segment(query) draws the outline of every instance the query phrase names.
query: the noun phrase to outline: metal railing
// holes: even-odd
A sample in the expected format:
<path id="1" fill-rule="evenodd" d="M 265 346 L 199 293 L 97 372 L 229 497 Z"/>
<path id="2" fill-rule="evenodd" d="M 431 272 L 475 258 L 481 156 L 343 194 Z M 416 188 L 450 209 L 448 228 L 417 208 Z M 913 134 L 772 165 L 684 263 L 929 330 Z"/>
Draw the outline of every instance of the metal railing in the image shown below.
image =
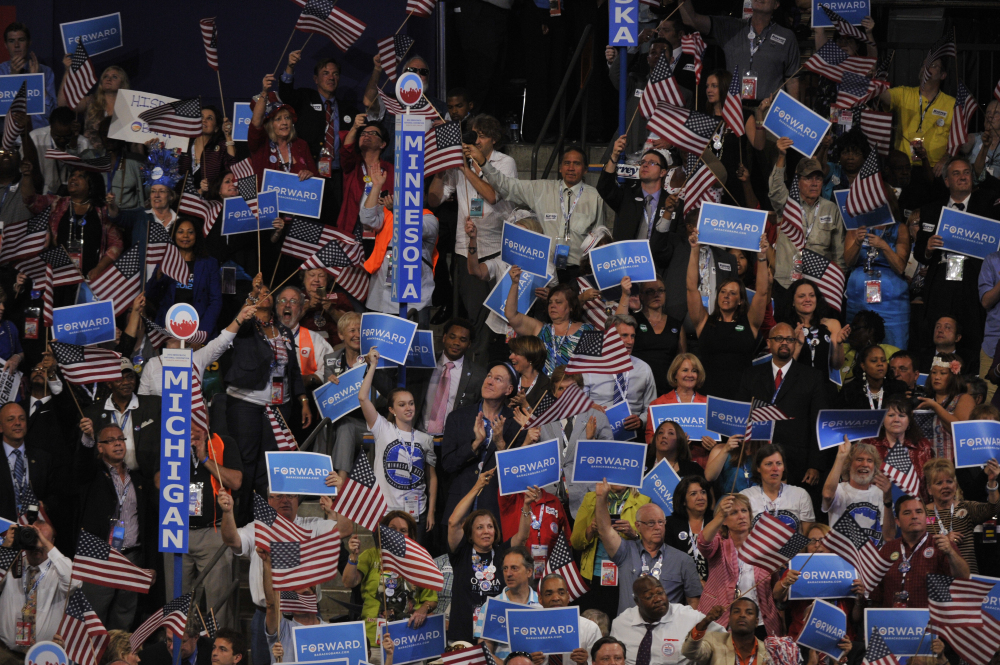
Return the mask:
<path id="1" fill-rule="evenodd" d="M 559 134 L 541 177 L 546 179 L 564 142 L 568 127 L 582 103 L 581 120 L 581 146 L 586 155 L 587 111 L 587 94 L 593 69 L 589 53 L 586 61 L 582 60 L 586 48 L 593 48 L 591 38 L 593 30 L 592 25 L 587 25 L 584 29 L 567 69 L 533 147 L 531 157 L 531 179 L 537 179 L 538 154 L 544 138 L 558 110 L 560 115 L 559 122 Z M 570 81 L 578 63 L 580 64 L 580 86 L 575 98 L 567 114 L 565 108 L 566 96 Z"/>
<path id="2" fill-rule="evenodd" d="M 198 605 L 204 593 L 204 582 L 210 572 L 223 558 L 226 551 L 231 549 L 228 545 L 223 544 L 215 553 L 207 565 L 201 570 L 191 586 L 191 591 L 193 595 L 193 604 Z M 216 614 L 232 599 L 234 609 L 232 615 L 238 619 L 239 615 L 239 594 L 240 580 L 237 560 L 234 556 L 231 573 L 234 580 L 221 600 L 212 608 Z"/>

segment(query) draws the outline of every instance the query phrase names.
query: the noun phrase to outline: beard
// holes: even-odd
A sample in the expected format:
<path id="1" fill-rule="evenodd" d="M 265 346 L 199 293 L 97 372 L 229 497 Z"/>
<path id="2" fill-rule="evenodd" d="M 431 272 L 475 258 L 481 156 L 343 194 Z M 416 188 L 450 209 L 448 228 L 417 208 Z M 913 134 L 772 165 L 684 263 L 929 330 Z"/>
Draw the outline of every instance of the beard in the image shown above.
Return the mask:
<path id="1" fill-rule="evenodd" d="M 874 475 L 874 471 L 871 471 L 867 473 L 851 473 L 851 479 L 855 484 L 860 485 L 870 485 L 873 479 Z"/>

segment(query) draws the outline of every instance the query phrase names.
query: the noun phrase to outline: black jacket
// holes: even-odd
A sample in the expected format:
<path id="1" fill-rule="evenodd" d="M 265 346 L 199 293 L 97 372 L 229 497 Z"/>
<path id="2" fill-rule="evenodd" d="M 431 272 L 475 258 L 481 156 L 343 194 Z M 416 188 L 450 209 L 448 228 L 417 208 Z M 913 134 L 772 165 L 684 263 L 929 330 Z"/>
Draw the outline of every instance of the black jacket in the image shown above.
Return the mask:
<path id="1" fill-rule="evenodd" d="M 845 383 L 839 395 L 838 408 L 845 409 L 870 409 L 871 405 L 868 400 L 864 387 L 864 382 L 860 379 L 856 378 Z M 888 397 L 899 394 L 905 395 L 909 387 L 902 381 L 886 377 L 883 384 L 883 404 Z M 873 399 L 876 407 L 878 406 L 877 399 Z"/>
<path id="2" fill-rule="evenodd" d="M 452 411 L 462 408 L 471 404 L 478 404 L 481 398 L 480 389 L 488 371 L 480 365 L 473 362 L 472 353 L 468 352 L 464 357 L 456 395 L 455 402 L 452 406 Z M 422 417 L 430 379 L 434 370 L 427 368 L 423 369 L 407 369 L 407 382 L 415 400 L 416 412 L 418 420 Z"/>
<path id="3" fill-rule="evenodd" d="M 22 450 L 25 454 L 28 476 L 28 483 L 37 499 L 46 502 L 52 487 L 50 479 L 52 464 L 49 454 L 42 450 L 31 450 L 22 445 Z M 16 522 L 18 517 L 14 484 L 11 471 L 5 454 L 0 470 L 0 517 Z M 5 449 L 0 449 L 0 453 L 5 453 Z"/>
<path id="4" fill-rule="evenodd" d="M 665 310 L 669 316 L 675 319 L 684 319 L 687 315 L 687 301 L 686 278 L 691 249 L 683 226 L 681 231 L 663 234 L 654 234 L 651 249 L 657 267 L 664 266 L 666 295 Z M 714 261 L 712 268 L 716 273 L 717 284 L 730 277 L 738 278 L 736 258 L 722 248 L 710 247 Z"/>
<path id="5" fill-rule="evenodd" d="M 145 645 L 142 650 L 142 662 L 148 665 L 172 665 L 173 659 L 165 641 L 162 640 L 154 643 Z M 202 635 L 197 642 L 197 650 L 194 665 L 211 665 L 212 661 L 213 640 Z M 188 661 L 182 661 L 182 665 Z"/>
<path id="6" fill-rule="evenodd" d="M 130 412 L 126 426 L 132 429 L 135 443 L 136 458 L 139 465 L 139 470 L 146 481 L 152 482 L 154 474 L 159 470 L 161 423 L 161 396 L 137 395 L 138 408 Z M 107 398 L 96 402 L 84 410 L 84 417 L 92 419 L 95 439 L 99 431 L 103 426 L 116 423 L 112 420 L 112 411 L 105 409 Z"/>
<path id="7" fill-rule="evenodd" d="M 232 361 L 225 378 L 226 383 L 234 387 L 249 390 L 263 390 L 268 384 L 271 374 L 271 366 L 274 354 L 271 346 L 254 318 L 244 323 L 240 328 L 232 345 Z M 292 397 L 306 394 L 298 362 L 298 352 L 292 332 L 282 324 L 274 322 L 280 334 L 285 338 L 289 361 L 286 366 L 286 377 L 289 381 Z"/>
<path id="8" fill-rule="evenodd" d="M 644 215 L 644 194 L 638 181 L 627 181 L 623 184 L 618 184 L 616 174 L 602 170 L 596 187 L 601 197 L 616 213 L 612 239 L 616 242 L 626 240 L 645 239 L 636 237 Z M 665 202 L 669 194 L 661 188 L 655 213 L 649 222 L 654 226 L 653 236 L 664 234 L 654 228 L 663 214 Z"/>
<path id="9" fill-rule="evenodd" d="M 807 469 L 817 469 L 823 478 L 826 471 L 825 455 L 819 450 L 815 425 L 820 410 L 829 408 L 826 384 L 828 378 L 822 371 L 794 361 L 788 365 L 779 391 L 773 403 L 792 419 L 775 422 L 772 442 L 784 448 L 789 482 L 799 484 Z M 739 401 L 749 402 L 754 398 L 771 403 L 775 392 L 775 384 L 771 362 L 748 368 L 744 373 L 738 396 Z"/>
<path id="10" fill-rule="evenodd" d="M 318 160 L 325 141 L 327 123 L 324 102 L 318 91 L 313 88 L 295 88 L 293 84 L 279 81 L 278 93 L 284 103 L 291 105 L 295 110 L 297 118 L 295 125 L 297 135 L 307 143 L 314 160 Z M 353 124 L 356 112 L 354 105 L 337 99 L 336 111 L 340 124 L 340 131 L 348 131 Z"/>

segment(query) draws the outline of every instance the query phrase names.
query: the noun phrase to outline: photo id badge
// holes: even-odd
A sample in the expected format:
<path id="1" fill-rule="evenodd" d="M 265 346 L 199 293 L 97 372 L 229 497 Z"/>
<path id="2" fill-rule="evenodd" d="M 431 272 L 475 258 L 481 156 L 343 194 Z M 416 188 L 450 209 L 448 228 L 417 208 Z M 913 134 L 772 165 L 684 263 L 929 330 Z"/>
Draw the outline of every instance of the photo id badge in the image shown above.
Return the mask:
<path id="1" fill-rule="evenodd" d="M 204 482 L 191 482 L 189 489 L 189 516 L 196 517 L 201 517 L 203 514 L 203 492 Z"/>
<path id="2" fill-rule="evenodd" d="M 470 199 L 470 218 L 483 218 L 483 211 L 484 199 L 480 197 Z"/>
<path id="3" fill-rule="evenodd" d="M 561 0 L 549 0 L 549 9 L 551 17 L 556 17 L 561 16 Z"/>
<path id="4" fill-rule="evenodd" d="M 35 622 L 29 619 L 28 615 L 22 614 L 22 617 L 16 621 L 16 628 L 15 643 L 19 646 L 31 646 L 35 643 L 34 634 Z"/>
<path id="5" fill-rule="evenodd" d="M 997 543 L 997 538 L 996 534 L 997 526 L 997 519 L 990 519 L 983 523 L 983 543 Z"/>
<path id="6" fill-rule="evenodd" d="M 758 78 L 755 71 L 752 70 L 745 72 L 741 79 L 741 98 L 748 100 L 755 100 L 757 95 L 757 88 Z"/>
<path id="7" fill-rule="evenodd" d="M 618 570 L 617 565 L 610 561 L 605 560 L 601 562 L 601 586 L 618 586 Z"/>
<path id="8" fill-rule="evenodd" d="M 544 571 L 548 553 L 548 545 L 531 545 L 531 553 L 534 565 L 534 575 L 535 579 L 541 579 L 544 575 Z"/>
<path id="9" fill-rule="evenodd" d="M 283 404 L 284 388 L 284 382 L 283 378 L 276 378 L 272 380 L 271 389 L 271 404 Z"/>
<path id="10" fill-rule="evenodd" d="M 415 498 L 406 498 L 403 503 L 404 505 L 404 511 L 416 520 L 419 520 L 419 501 Z"/>
<path id="11" fill-rule="evenodd" d="M 332 172 L 332 160 L 330 156 L 326 155 L 326 156 L 321 157 L 317 163 L 318 171 L 319 176 L 327 178 L 331 176 Z"/>
<path id="12" fill-rule="evenodd" d="M 25 309 L 24 336 L 27 339 L 38 339 L 38 334 L 39 322 L 41 311 L 38 307 L 30 307 Z"/>
<path id="13" fill-rule="evenodd" d="M 555 249 L 556 254 L 555 257 L 555 265 L 557 269 L 564 269 L 568 266 L 569 245 L 564 243 L 563 239 L 559 239 Z"/>
<path id="14" fill-rule="evenodd" d="M 881 284 L 880 280 L 867 280 L 865 284 L 866 302 L 870 304 L 881 303 L 882 299 Z"/>
<path id="15" fill-rule="evenodd" d="M 965 256 L 954 254 L 948 254 L 946 258 L 947 265 L 946 268 L 946 281 L 962 281 L 963 276 Z"/>
<path id="16" fill-rule="evenodd" d="M 111 547 L 120 552 L 124 543 L 125 531 L 124 523 L 122 520 L 112 519 L 110 521 L 111 527 L 109 535 L 109 543 Z"/>

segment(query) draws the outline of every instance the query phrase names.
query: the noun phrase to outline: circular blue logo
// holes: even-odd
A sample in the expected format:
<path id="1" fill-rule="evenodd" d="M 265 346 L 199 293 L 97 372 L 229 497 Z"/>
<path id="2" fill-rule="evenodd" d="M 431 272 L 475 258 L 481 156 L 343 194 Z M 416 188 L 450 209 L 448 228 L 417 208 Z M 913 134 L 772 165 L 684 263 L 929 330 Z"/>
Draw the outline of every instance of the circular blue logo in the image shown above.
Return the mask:
<path id="1" fill-rule="evenodd" d="M 68 665 L 69 661 L 66 651 L 56 643 L 49 641 L 36 642 L 26 653 L 25 660 L 26 665 Z"/>
<path id="2" fill-rule="evenodd" d="M 412 446 L 405 445 L 397 439 L 387 446 L 383 454 L 383 464 L 387 480 L 394 489 L 407 490 L 420 485 L 424 480 L 425 470 L 424 451 L 418 443 L 414 442 Z"/>
<path id="3" fill-rule="evenodd" d="M 404 106 L 411 107 L 418 103 L 423 95 L 423 81 L 417 73 L 409 72 L 405 72 L 398 77 L 395 90 L 396 96 L 399 102 Z"/>
<path id="4" fill-rule="evenodd" d="M 165 321 L 165 328 L 168 333 L 181 340 L 187 340 L 194 336 L 198 331 L 199 317 L 198 313 L 192 305 L 185 303 L 176 303 L 168 310 Z"/>

